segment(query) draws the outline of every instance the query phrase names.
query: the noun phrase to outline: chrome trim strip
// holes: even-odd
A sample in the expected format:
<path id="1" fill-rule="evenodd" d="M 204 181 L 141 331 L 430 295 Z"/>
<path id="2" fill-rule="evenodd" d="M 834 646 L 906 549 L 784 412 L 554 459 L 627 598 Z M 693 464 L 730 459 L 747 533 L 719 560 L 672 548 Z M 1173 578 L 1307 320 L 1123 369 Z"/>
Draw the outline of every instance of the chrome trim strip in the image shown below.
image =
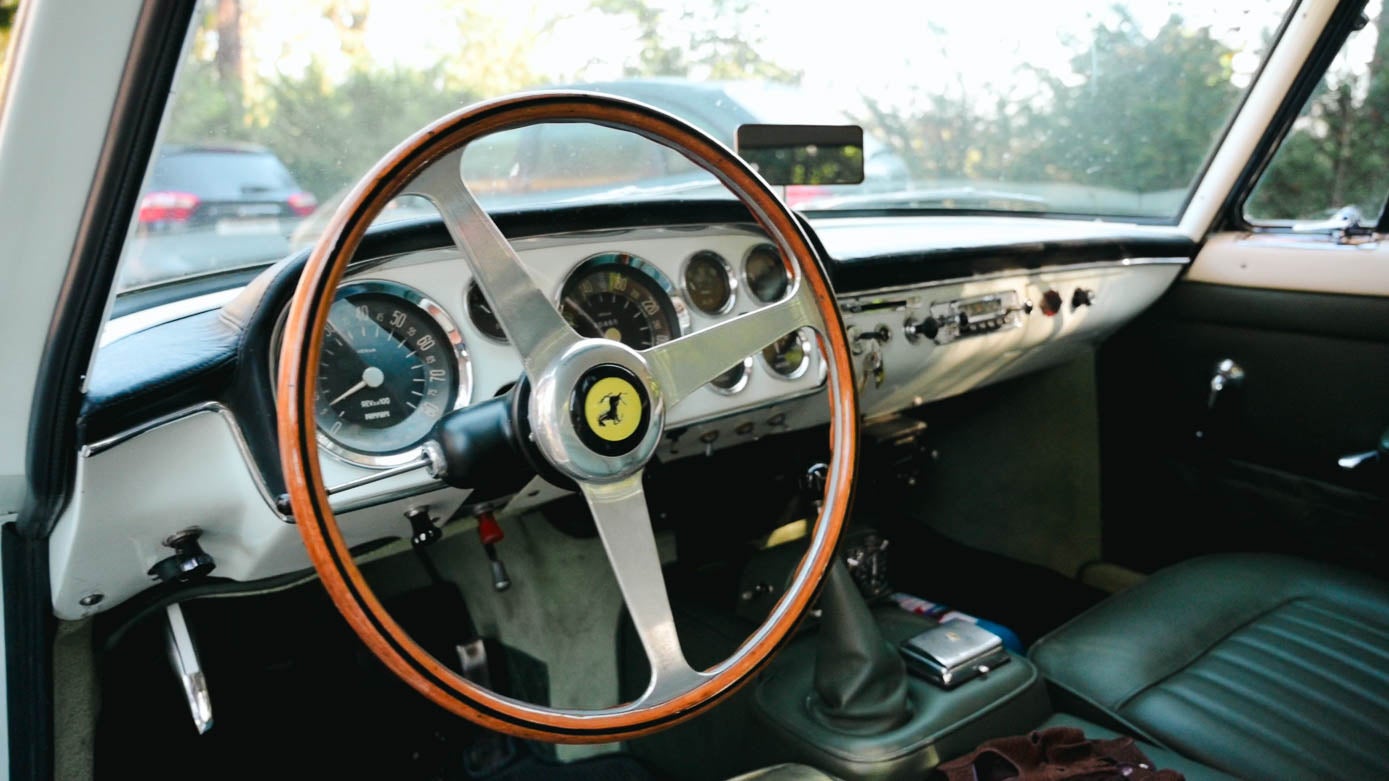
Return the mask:
<path id="1" fill-rule="evenodd" d="M 1162 265 L 1189 265 L 1192 261 L 1184 257 L 1163 257 L 1159 258 L 1136 258 L 1113 261 L 1100 261 L 1053 266 L 1036 269 L 1019 269 L 962 277 L 885 287 L 837 294 L 837 298 L 841 299 L 840 308 L 846 311 L 846 301 L 865 297 L 930 289 L 949 285 L 1035 275 L 1043 273 L 1064 273 L 1087 270 Z"/>
<path id="2" fill-rule="evenodd" d="M 138 436 L 168 424 L 203 413 L 216 413 L 228 425 L 236 445 L 258 493 L 274 515 L 281 520 L 288 522 L 291 518 L 280 511 L 253 457 L 234 413 L 220 402 L 209 401 L 155 418 L 99 441 L 81 446 L 79 453 L 82 458 L 94 457 Z"/>

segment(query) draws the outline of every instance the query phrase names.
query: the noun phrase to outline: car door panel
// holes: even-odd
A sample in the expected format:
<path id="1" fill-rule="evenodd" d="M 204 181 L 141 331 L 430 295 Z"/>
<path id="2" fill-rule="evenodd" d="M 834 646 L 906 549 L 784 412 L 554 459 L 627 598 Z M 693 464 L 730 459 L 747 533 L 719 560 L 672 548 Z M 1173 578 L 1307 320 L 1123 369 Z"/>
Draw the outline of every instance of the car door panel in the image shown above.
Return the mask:
<path id="1" fill-rule="evenodd" d="M 1383 568 L 1389 551 L 1389 520 L 1385 512 L 1388 464 L 1373 459 L 1352 470 L 1337 464 L 1342 456 L 1374 450 L 1389 420 L 1389 298 L 1263 289 L 1185 281 L 1176 284 L 1161 301 L 1103 346 L 1099 366 L 1103 476 L 1104 547 L 1108 559 L 1146 570 L 1201 553 L 1229 550 L 1277 550 L 1369 569 Z M 1217 363 L 1232 359 L 1245 373 L 1241 384 L 1218 393 L 1213 410 L 1211 379 Z"/>

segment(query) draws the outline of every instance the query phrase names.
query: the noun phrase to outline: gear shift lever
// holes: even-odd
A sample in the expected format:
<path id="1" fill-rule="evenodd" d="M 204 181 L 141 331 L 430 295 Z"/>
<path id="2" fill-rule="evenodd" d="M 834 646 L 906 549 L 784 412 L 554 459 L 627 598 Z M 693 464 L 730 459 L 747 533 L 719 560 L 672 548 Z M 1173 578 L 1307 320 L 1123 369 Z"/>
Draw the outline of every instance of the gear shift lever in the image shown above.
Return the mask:
<path id="1" fill-rule="evenodd" d="M 827 574 L 820 598 L 822 617 L 813 679 L 815 692 L 810 701 L 811 711 L 826 726 L 845 733 L 869 735 L 885 732 L 903 723 L 909 715 L 905 664 L 895 648 L 884 639 L 855 582 L 843 563 L 837 557 Z M 803 484 L 808 502 L 817 503 L 823 494 L 824 484 L 816 465 L 811 467 Z"/>

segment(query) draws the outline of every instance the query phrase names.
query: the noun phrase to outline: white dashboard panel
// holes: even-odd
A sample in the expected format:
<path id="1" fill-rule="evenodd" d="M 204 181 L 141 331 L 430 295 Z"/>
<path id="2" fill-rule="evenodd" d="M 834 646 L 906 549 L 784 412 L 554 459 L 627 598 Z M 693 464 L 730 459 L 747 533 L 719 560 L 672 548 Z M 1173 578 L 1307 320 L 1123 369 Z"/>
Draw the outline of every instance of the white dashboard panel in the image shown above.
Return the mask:
<path id="1" fill-rule="evenodd" d="M 886 327 L 890 340 L 878 346 L 883 366 L 882 385 L 864 371 L 872 345 L 859 356 L 860 410 L 869 417 L 964 393 L 978 387 L 1065 362 L 1091 348 L 1152 303 L 1164 292 L 1185 264 L 1186 259 L 1154 260 L 1061 267 L 1028 273 L 994 275 L 984 278 L 846 297 L 840 306 L 847 309 L 891 303 L 898 305 L 876 310 L 845 313 L 846 326 L 862 333 Z M 940 344 L 925 338 L 908 340 L 904 326 L 908 319 L 923 320 L 934 304 L 1011 291 L 1033 305 L 1031 313 L 1021 316 L 1021 327 L 983 333 Z M 1044 314 L 1040 304 L 1046 291 L 1058 292 L 1063 306 L 1053 315 Z M 1071 302 L 1077 288 L 1092 294 L 1092 304 L 1073 307 Z"/>
<path id="2" fill-rule="evenodd" d="M 202 530 L 201 546 L 217 561 L 216 576 L 250 582 L 304 569 L 309 565 L 294 523 L 280 514 L 249 458 L 233 415 L 221 405 L 210 403 L 142 426 L 86 449 L 79 460 L 75 496 L 57 525 L 50 547 L 53 598 L 57 615 L 68 620 L 105 610 L 153 585 L 149 567 L 172 552 L 161 543 L 171 534 L 194 526 Z M 841 296 L 845 323 L 854 335 L 884 329 L 886 342 L 858 340 L 863 349 L 854 359 L 860 378 L 860 404 L 865 417 L 895 412 L 1068 360 L 1088 349 L 1154 301 L 1178 274 L 1185 259 L 1156 259 L 1060 266 Z M 760 358 L 753 357 L 747 385 L 731 396 L 702 388 L 670 411 L 657 457 L 665 461 L 700 456 L 756 439 L 825 424 L 824 360 L 812 353 L 810 369 L 792 381 L 774 375 Z M 556 299 L 569 272 L 588 257 L 608 251 L 640 256 L 678 284 L 685 261 L 694 253 L 709 249 L 725 257 L 741 281 L 743 256 L 765 238 L 757 230 L 740 226 L 700 226 L 586 233 L 516 240 L 514 246 L 540 288 Z M 513 348 L 478 331 L 464 304 L 471 273 L 454 249 L 441 249 L 408 254 L 355 267 L 345 281 L 384 280 L 414 288 L 441 306 L 462 332 L 472 372 L 471 404 L 490 398 L 521 377 L 521 361 Z M 446 518 L 467 506 L 468 491 L 444 487 L 418 470 L 335 494 L 332 501 L 350 545 L 409 536 L 406 510 L 425 506 L 435 518 Z M 1093 293 L 1093 304 L 1074 308 L 1067 303 L 1051 317 L 1034 308 L 1017 327 L 938 345 L 930 339 L 908 340 L 902 327 L 908 318 L 921 319 L 934 304 L 1006 291 L 1037 304 L 1052 289 L 1068 303 L 1077 287 Z M 533 509 L 566 493 L 537 478 L 496 510 L 501 517 Z M 692 331 L 763 306 L 740 283 L 728 311 L 712 316 L 686 306 Z M 373 469 L 325 454 L 322 463 L 326 485 L 338 485 L 373 473 Z M 875 351 L 883 364 L 881 384 L 866 368 Z M 141 327 L 159 319 L 142 312 Z"/>

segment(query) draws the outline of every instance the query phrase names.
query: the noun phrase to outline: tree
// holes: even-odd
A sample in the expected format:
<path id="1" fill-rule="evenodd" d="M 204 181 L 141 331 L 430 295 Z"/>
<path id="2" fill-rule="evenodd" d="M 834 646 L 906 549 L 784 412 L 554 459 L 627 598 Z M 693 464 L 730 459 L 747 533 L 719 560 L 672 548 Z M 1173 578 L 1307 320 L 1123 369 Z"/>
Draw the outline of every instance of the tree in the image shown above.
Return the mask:
<path id="1" fill-rule="evenodd" d="M 1174 191 L 1185 190 L 1236 103 L 1238 89 L 1231 84 L 1231 51 L 1204 28 L 1192 29 L 1174 15 L 1151 37 L 1119 8 L 1116 20 L 1097 25 L 1079 45 L 1066 70 L 1055 73 L 1024 65 L 1011 85 L 967 88 L 962 82 L 915 92 L 905 108 L 888 109 L 865 97 L 867 111 L 860 121 L 904 155 L 917 178 L 950 186 L 1010 183 L 1003 190 L 1027 189 L 1046 198 L 1051 209 L 1135 213 L 1165 207 Z M 1166 199 L 1159 208 L 1141 199 L 1153 192 Z M 1040 85 L 1028 94 L 1019 92 L 1028 84 Z"/>
<path id="2" fill-rule="evenodd" d="M 1381 13 L 1375 29 L 1377 37 L 1372 59 L 1361 70 L 1352 62 L 1329 72 L 1308 101 L 1250 199 L 1245 212 L 1253 219 L 1323 219 L 1343 206 L 1354 205 L 1370 220 L 1382 209 L 1389 187 L 1383 174 L 1389 164 L 1389 139 L 1383 131 L 1389 114 L 1389 17 Z"/>
<path id="3" fill-rule="evenodd" d="M 760 12 L 752 0 L 713 0 L 694 8 L 686 8 L 673 18 L 667 9 L 659 7 L 650 0 L 593 0 L 593 8 L 608 14 L 630 16 L 637 26 L 640 49 L 636 61 L 627 64 L 623 71 L 627 77 L 669 76 L 721 80 L 762 80 L 791 84 L 800 83 L 801 73 L 776 64 L 761 54 L 762 40 L 747 33 L 757 27 L 747 20 Z"/>

